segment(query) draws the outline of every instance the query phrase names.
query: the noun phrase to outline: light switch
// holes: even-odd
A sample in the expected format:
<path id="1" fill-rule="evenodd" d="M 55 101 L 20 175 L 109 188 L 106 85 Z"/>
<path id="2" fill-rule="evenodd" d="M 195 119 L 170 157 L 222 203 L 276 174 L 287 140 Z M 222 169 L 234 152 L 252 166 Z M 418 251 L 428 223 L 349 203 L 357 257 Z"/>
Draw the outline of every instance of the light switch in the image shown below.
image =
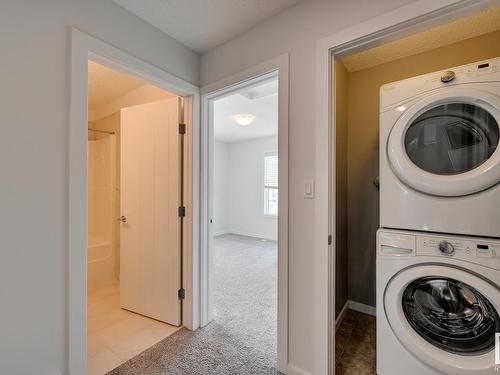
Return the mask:
<path id="1" fill-rule="evenodd" d="M 314 181 L 312 180 L 305 180 L 304 183 L 304 198 L 309 199 L 313 199 L 314 197 Z"/>

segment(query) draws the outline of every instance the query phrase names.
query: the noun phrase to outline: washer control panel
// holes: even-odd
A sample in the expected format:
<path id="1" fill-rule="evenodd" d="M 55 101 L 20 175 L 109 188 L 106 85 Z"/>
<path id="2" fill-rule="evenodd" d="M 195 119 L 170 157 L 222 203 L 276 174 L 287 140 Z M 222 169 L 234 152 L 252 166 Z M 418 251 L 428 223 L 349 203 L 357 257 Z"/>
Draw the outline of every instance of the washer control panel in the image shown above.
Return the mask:
<path id="1" fill-rule="evenodd" d="M 442 254 L 451 255 L 455 252 L 454 247 L 450 242 L 447 241 L 443 241 L 439 243 L 438 247 Z"/>
<path id="2" fill-rule="evenodd" d="M 467 261 L 474 263 L 483 265 L 491 268 L 500 269 L 500 240 L 487 239 L 470 237 L 430 235 L 424 235 L 416 234 L 416 256 L 426 256 L 449 257 Z"/>

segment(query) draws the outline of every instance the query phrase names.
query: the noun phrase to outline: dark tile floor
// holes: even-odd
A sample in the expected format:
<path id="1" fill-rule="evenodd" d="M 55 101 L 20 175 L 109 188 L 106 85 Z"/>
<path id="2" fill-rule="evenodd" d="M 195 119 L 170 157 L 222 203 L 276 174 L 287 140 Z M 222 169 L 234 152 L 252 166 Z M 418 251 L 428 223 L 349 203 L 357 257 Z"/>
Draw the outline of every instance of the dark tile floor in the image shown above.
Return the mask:
<path id="1" fill-rule="evenodd" d="M 336 333 L 336 375 L 371 375 L 376 374 L 376 322 L 375 317 L 352 310 L 348 310 L 341 324 Z"/>

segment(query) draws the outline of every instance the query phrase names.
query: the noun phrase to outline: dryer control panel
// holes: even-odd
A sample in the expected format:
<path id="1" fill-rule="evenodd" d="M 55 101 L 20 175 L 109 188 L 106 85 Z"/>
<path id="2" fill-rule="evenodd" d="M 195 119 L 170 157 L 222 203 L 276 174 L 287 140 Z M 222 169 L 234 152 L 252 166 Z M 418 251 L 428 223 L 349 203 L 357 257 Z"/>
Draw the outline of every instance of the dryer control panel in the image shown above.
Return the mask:
<path id="1" fill-rule="evenodd" d="M 403 80 L 382 85 L 380 89 L 380 108 L 381 112 L 400 105 L 404 101 L 422 94 L 427 93 L 440 88 L 464 84 L 475 83 L 484 83 L 493 84 L 498 86 L 500 83 L 500 57 L 460 66 L 452 67 L 444 70 L 426 74 Z"/>

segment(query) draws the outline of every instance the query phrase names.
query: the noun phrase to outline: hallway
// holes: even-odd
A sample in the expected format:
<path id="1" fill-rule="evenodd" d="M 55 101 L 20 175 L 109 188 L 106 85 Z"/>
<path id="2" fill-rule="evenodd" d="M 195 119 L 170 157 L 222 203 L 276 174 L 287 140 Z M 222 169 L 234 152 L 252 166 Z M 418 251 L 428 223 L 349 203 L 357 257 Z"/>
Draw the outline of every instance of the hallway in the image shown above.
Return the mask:
<path id="1" fill-rule="evenodd" d="M 150 375 L 181 374 L 276 374 L 276 306 L 277 294 L 276 281 L 277 269 L 276 242 L 230 234 L 215 237 L 213 258 L 214 276 L 214 297 L 215 319 L 207 326 L 194 332 L 182 329 L 109 373 L 130 375 L 146 373 Z"/>

